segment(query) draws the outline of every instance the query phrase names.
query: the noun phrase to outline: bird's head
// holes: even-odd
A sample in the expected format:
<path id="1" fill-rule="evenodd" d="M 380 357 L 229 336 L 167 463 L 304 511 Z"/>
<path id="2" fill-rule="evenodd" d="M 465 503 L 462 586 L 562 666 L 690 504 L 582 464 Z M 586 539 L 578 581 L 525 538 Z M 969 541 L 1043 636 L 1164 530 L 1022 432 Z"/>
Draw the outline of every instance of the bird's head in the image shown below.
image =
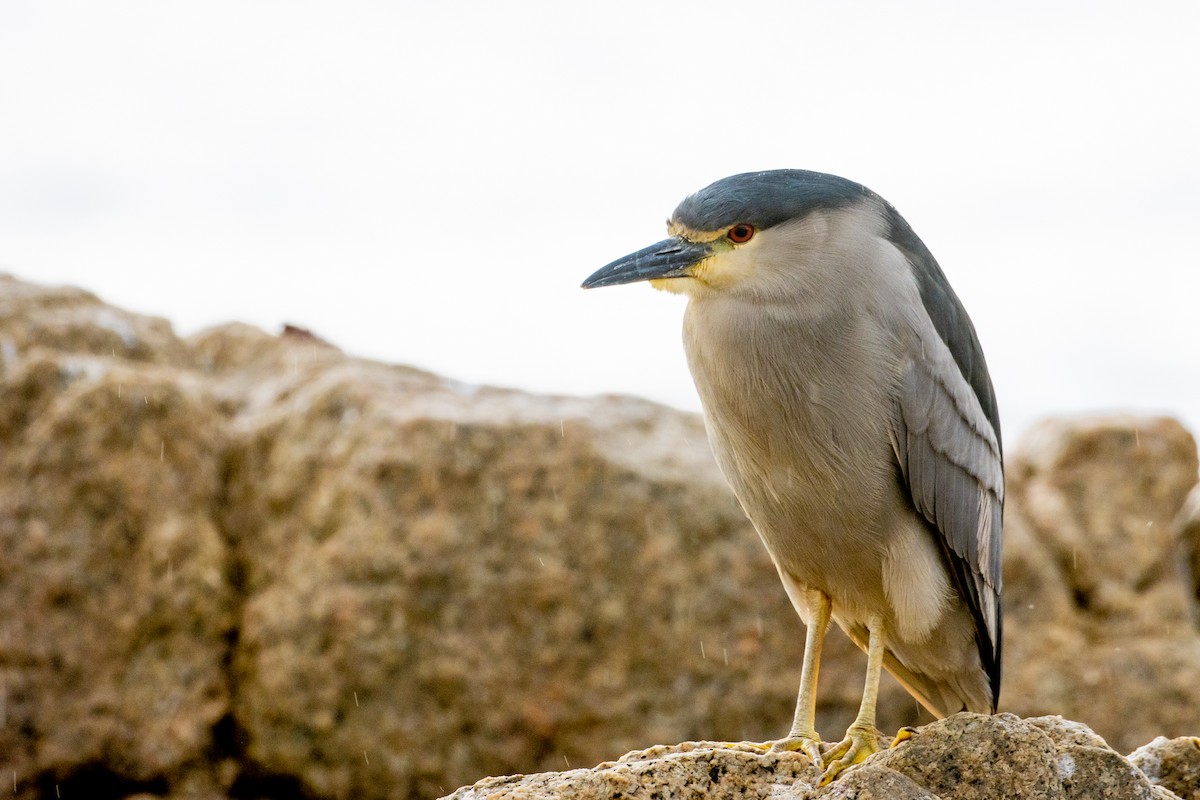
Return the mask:
<path id="1" fill-rule="evenodd" d="M 619 259 L 598 270 L 583 282 L 583 289 L 646 281 L 656 288 L 697 298 L 717 293 L 786 294 L 806 262 L 805 254 L 826 252 L 831 241 L 846 242 L 847 238 L 829 228 L 846 222 L 841 211 L 861 208 L 864 199 L 876 197 L 868 189 L 854 182 L 828 174 L 799 170 L 776 170 L 735 175 L 716 182 L 682 200 L 668 221 L 669 238 Z"/>

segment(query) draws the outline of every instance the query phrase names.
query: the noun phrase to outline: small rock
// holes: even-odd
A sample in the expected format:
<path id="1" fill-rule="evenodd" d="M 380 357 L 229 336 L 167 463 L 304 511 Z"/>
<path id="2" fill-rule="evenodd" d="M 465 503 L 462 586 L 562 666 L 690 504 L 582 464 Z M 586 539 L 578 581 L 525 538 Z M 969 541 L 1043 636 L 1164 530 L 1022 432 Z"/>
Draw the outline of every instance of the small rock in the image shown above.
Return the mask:
<path id="1" fill-rule="evenodd" d="M 1200 800 L 1200 737 L 1185 736 L 1172 739 L 1160 737 L 1134 751 L 1129 757 L 1130 762 L 1137 767 L 1155 784 L 1169 790 L 1184 800 Z"/>

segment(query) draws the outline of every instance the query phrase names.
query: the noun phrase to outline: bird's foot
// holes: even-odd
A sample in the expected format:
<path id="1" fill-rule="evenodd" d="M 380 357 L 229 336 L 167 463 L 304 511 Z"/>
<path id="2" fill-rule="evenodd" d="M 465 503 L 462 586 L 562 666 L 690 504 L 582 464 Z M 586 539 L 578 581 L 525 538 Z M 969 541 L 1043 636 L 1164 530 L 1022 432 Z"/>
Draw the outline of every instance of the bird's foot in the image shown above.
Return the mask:
<path id="1" fill-rule="evenodd" d="M 816 769 L 822 769 L 824 761 L 822 754 L 822 749 L 831 746 L 822 742 L 817 733 L 807 735 L 803 734 L 794 734 L 784 739 L 764 742 L 723 742 L 719 745 L 726 748 L 749 751 L 762 755 L 789 752 L 794 752 L 806 756 Z"/>
<path id="2" fill-rule="evenodd" d="M 798 752 L 804 754 L 817 769 L 823 769 L 825 761 L 822 751 L 824 746 L 818 734 L 808 733 L 793 734 L 784 739 L 769 743 L 769 747 L 766 752 L 772 753 L 787 752 Z"/>
<path id="3" fill-rule="evenodd" d="M 835 745 L 824 754 L 825 762 L 821 782 L 822 786 L 829 784 L 848 768 L 865 760 L 872 755 L 886 749 L 886 741 L 880 732 L 872 726 L 856 724 L 849 728 L 845 739 L 840 743 Z"/>

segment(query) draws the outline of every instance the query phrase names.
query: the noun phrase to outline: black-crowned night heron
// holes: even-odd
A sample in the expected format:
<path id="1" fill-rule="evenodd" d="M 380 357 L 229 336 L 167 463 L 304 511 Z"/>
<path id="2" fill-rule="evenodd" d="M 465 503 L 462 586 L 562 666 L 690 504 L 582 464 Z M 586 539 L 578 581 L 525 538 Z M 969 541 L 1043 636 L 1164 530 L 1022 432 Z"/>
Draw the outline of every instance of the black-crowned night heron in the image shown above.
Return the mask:
<path id="1" fill-rule="evenodd" d="M 683 338 L 716 460 L 773 559 L 791 601 L 808 628 L 794 727 L 774 748 L 802 751 L 825 771 L 826 781 L 881 748 L 874 715 L 881 667 L 885 667 L 938 718 L 963 709 L 994 714 L 1000 684 L 1001 626 L 1002 453 L 996 400 L 974 327 L 933 256 L 893 206 L 868 189 L 844 178 L 802 170 L 776 170 L 727 177 L 684 199 L 668 222 L 670 238 L 604 266 L 583 283 L 585 289 L 648 280 L 655 288 L 688 295 Z M 831 618 L 867 653 L 867 674 L 860 712 L 840 745 L 823 746 L 814 726 L 816 685 L 822 642 Z"/>

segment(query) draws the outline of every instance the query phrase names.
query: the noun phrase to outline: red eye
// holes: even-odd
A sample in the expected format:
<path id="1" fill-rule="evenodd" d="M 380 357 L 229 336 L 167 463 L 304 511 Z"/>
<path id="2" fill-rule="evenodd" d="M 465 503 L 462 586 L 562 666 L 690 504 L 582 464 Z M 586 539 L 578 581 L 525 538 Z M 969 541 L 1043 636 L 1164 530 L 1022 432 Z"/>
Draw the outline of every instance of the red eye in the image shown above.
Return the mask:
<path id="1" fill-rule="evenodd" d="M 755 235 L 755 228 L 748 224 L 742 223 L 733 226 L 727 233 L 728 239 L 735 243 L 740 244 L 748 241 Z"/>

